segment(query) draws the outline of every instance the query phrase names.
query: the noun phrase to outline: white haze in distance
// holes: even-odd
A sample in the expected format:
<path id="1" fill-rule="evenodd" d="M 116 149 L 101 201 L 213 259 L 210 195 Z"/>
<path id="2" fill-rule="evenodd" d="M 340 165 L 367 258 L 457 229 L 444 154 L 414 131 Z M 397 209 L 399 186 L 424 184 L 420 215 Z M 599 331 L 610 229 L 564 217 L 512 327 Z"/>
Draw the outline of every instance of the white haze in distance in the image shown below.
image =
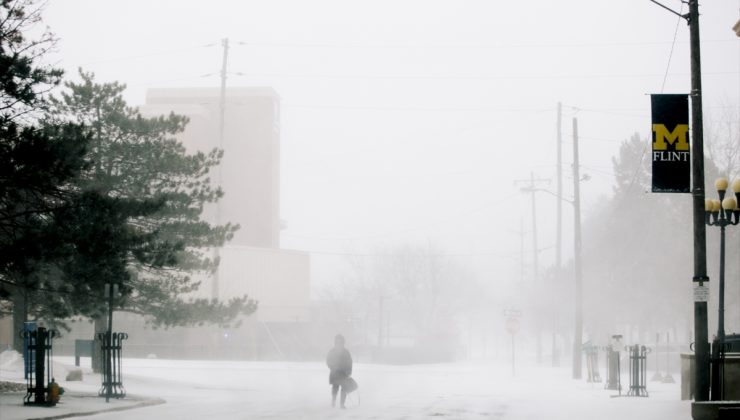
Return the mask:
<path id="1" fill-rule="evenodd" d="M 57 53 L 49 59 L 74 79 L 77 66 L 96 73 L 98 81 L 121 81 L 130 86 L 125 95 L 131 105 L 142 105 L 147 87 L 220 86 L 221 38 L 231 39 L 228 86 L 269 85 L 281 95 L 281 215 L 288 225 L 281 236 L 282 247 L 313 251 L 313 284 L 327 284 L 341 275 L 342 253 L 370 253 L 397 244 L 434 244 L 473 270 L 480 279 L 511 279 L 519 276 L 520 223 L 530 230 L 530 197 L 521 193 L 515 180 L 531 176 L 552 180 L 540 186 L 555 190 L 556 103 L 563 102 L 563 163 L 565 195 L 571 197 L 571 117 L 579 116 L 582 171 L 592 178 L 582 186 L 585 219 L 597 201 L 610 194 L 613 181 L 611 161 L 621 142 L 637 132 L 646 139 L 650 134 L 649 94 L 661 92 L 677 25 L 676 40 L 663 92 L 686 93 L 690 90 L 688 25 L 648 0 L 598 1 L 589 0 L 457 1 L 317 1 L 295 0 L 245 1 L 58 0 L 47 4 L 44 20 L 61 39 Z M 706 120 L 722 105 L 738 111 L 740 46 L 731 28 L 738 18 L 738 1 L 703 1 L 701 8 L 703 86 Z M 538 204 L 540 263 L 543 268 L 554 261 L 555 198 L 540 193 Z M 572 211 L 564 204 L 565 258 L 571 254 Z M 678 0 L 663 0 L 676 11 L 683 6 Z"/>

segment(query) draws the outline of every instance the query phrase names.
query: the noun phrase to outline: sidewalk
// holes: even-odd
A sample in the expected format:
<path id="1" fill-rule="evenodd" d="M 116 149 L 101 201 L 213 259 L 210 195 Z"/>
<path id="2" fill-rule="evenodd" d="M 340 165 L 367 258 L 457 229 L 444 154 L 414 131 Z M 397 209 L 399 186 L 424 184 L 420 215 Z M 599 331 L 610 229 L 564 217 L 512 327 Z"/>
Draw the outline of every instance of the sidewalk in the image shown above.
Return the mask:
<path id="1" fill-rule="evenodd" d="M 83 380 L 70 382 L 63 380 L 71 369 L 80 369 L 66 364 L 54 362 L 54 372 L 57 381 L 65 390 L 58 404 L 52 407 L 36 406 L 23 406 L 26 385 L 23 372 L 23 361 L 20 355 L 13 351 L 2 351 L 0 355 L 0 382 L 10 382 L 20 384 L 17 388 L 23 391 L 5 389 L 0 392 L 0 420 L 57 419 L 115 411 L 125 410 L 166 403 L 162 399 L 145 397 L 129 394 L 123 399 L 111 399 L 107 404 L 105 398 L 97 396 L 101 381 L 100 374 L 94 374 L 89 368 L 82 368 L 83 374 Z"/>
<path id="2" fill-rule="evenodd" d="M 0 419 L 5 420 L 54 419 L 60 419 L 78 416 L 125 410 L 166 403 L 161 399 L 146 398 L 135 396 L 128 396 L 123 399 L 111 399 L 109 403 L 94 393 L 84 393 L 69 391 L 62 396 L 60 402 L 56 406 L 48 407 L 24 406 L 23 402 L 24 392 L 0 393 Z"/>

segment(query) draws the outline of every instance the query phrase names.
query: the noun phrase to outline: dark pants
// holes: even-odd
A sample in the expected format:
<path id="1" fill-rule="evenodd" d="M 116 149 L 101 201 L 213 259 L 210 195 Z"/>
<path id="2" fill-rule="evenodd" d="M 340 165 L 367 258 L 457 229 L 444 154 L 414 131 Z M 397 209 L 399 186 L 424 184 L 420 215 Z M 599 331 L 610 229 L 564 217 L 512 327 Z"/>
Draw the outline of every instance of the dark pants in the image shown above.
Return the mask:
<path id="1" fill-rule="evenodd" d="M 336 402 L 336 397 L 339 390 L 340 386 L 339 384 L 333 384 L 332 387 L 332 405 L 334 406 Z M 344 407 L 345 405 L 346 398 L 347 394 L 344 386 L 341 386 L 340 407 Z"/>

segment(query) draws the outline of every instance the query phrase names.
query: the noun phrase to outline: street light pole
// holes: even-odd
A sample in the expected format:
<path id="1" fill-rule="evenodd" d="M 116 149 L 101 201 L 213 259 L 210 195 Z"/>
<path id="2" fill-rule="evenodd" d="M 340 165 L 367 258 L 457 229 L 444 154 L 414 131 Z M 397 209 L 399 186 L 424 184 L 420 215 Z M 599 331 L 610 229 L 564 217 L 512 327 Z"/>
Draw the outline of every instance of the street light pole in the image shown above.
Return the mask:
<path id="1" fill-rule="evenodd" d="M 737 225 L 740 220 L 740 211 L 737 204 L 740 199 L 740 180 L 736 180 L 732 185 L 735 197 L 725 197 L 728 185 L 727 178 L 720 178 L 715 183 L 720 200 L 705 199 L 705 225 L 720 227 L 720 266 L 719 275 L 718 318 L 717 333 L 712 351 L 712 371 L 711 400 L 716 401 L 723 400 L 723 383 L 725 330 L 724 326 L 725 298 L 725 228 L 729 225 Z"/>
<path id="2" fill-rule="evenodd" d="M 536 288 L 541 288 L 538 279 L 539 275 L 538 254 L 539 253 L 537 240 L 536 207 L 536 196 L 534 188 L 532 188 L 531 196 L 532 196 L 531 204 L 532 210 L 532 221 L 533 243 L 533 280 L 534 278 L 533 287 Z M 541 314 L 536 314 L 536 358 L 537 364 L 541 364 L 542 360 L 541 325 Z M 530 172 L 531 186 L 534 186 L 535 180 L 533 172 Z"/>
<path id="3" fill-rule="evenodd" d="M 706 299 L 698 297 L 698 292 L 709 286 L 704 284 L 709 282 L 706 266 L 706 228 L 704 220 L 704 204 L 705 199 L 704 184 L 703 118 L 702 111 L 700 42 L 699 19 L 699 7 L 698 0 L 688 0 L 689 10 L 688 14 L 683 15 L 660 3 L 656 0 L 649 0 L 676 15 L 687 20 L 690 31 L 691 99 L 692 133 L 692 161 L 693 229 L 694 273 L 693 280 L 695 293 L 694 300 L 694 339 L 696 364 L 695 375 L 695 401 L 709 401 L 710 375 L 707 306 Z"/>
<path id="4" fill-rule="evenodd" d="M 221 82 L 219 101 L 219 128 L 218 147 L 222 152 L 224 148 L 225 116 L 227 68 L 229 45 L 229 38 L 224 38 L 221 42 L 223 50 L 222 62 L 222 66 L 220 74 Z M 214 300 L 219 298 L 220 277 L 218 268 L 213 274 L 213 281 L 211 289 L 211 295 Z M 222 200 L 217 200 L 216 205 L 215 224 L 219 226 L 221 222 Z M 223 188 L 223 161 L 218 167 L 218 188 Z M 214 259 L 218 260 L 220 257 L 220 247 L 214 248 Z"/>
<path id="5" fill-rule="evenodd" d="M 582 316 L 582 268 L 581 253 L 582 249 L 581 236 L 580 192 L 579 150 L 578 149 L 578 130 L 577 119 L 573 117 L 573 160 L 574 198 L 573 202 L 574 206 L 574 259 L 575 281 L 575 327 L 573 345 L 573 362 L 572 373 L 573 379 L 580 379 L 582 369 L 581 354 L 583 321 Z"/>
<path id="6" fill-rule="evenodd" d="M 692 148 L 692 160 L 694 255 L 694 273 L 693 282 L 698 282 L 700 286 L 709 281 L 706 265 L 706 227 L 703 219 L 705 195 L 704 188 L 704 164 L 703 131 L 700 43 L 698 0 L 689 0 L 689 14 L 687 18 L 690 29 L 691 81 Z M 709 397 L 709 350 L 708 333 L 707 302 L 694 300 L 694 318 L 696 370 L 695 377 L 696 388 L 695 395 L 695 401 L 707 401 Z"/>
<path id="7" fill-rule="evenodd" d="M 541 182 L 550 181 L 546 179 L 536 179 L 531 171 L 529 180 L 516 180 L 515 183 L 528 182 L 528 186 L 521 189 L 522 192 L 527 192 L 531 193 L 532 223 L 533 259 L 533 287 L 541 290 L 539 282 L 539 275 L 538 254 L 539 252 L 537 239 L 536 208 L 536 190 L 537 192 L 536 183 Z M 535 316 L 536 342 L 536 360 L 539 365 L 542 361 L 541 323 L 542 325 L 541 314 Z"/>
<path id="8" fill-rule="evenodd" d="M 104 362 L 104 377 L 106 402 L 109 402 L 112 392 L 113 378 L 112 371 L 113 367 L 112 363 L 113 329 L 113 313 L 114 299 L 118 293 L 118 284 L 114 284 L 106 283 L 105 287 L 106 297 L 108 301 L 108 323 L 104 341 L 104 350 L 103 355 L 105 359 Z"/>
<path id="9" fill-rule="evenodd" d="M 556 279 L 560 280 L 562 273 L 562 200 L 558 199 L 556 205 L 556 274 Z M 562 104 L 558 101 L 557 112 L 557 181 L 557 195 L 562 197 L 562 132 L 561 128 L 562 122 Z M 552 351 L 552 366 L 560 366 L 560 361 L 556 338 L 559 329 L 558 312 L 556 309 L 553 314 Z"/>

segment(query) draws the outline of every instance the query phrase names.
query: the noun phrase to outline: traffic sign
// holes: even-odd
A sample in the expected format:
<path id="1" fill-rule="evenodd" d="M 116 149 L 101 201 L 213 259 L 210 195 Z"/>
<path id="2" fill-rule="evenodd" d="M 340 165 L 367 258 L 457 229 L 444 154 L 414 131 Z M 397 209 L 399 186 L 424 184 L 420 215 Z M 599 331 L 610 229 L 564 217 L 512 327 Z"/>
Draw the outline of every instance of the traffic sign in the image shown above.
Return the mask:
<path id="1" fill-rule="evenodd" d="M 514 317 L 510 317 L 506 319 L 506 327 L 507 331 L 511 334 L 516 334 L 519 330 L 520 326 L 519 319 Z"/>
<path id="2" fill-rule="evenodd" d="M 515 309 L 505 309 L 503 312 L 504 316 L 509 317 L 515 317 L 517 318 L 522 316 L 522 314 L 521 310 Z"/>

